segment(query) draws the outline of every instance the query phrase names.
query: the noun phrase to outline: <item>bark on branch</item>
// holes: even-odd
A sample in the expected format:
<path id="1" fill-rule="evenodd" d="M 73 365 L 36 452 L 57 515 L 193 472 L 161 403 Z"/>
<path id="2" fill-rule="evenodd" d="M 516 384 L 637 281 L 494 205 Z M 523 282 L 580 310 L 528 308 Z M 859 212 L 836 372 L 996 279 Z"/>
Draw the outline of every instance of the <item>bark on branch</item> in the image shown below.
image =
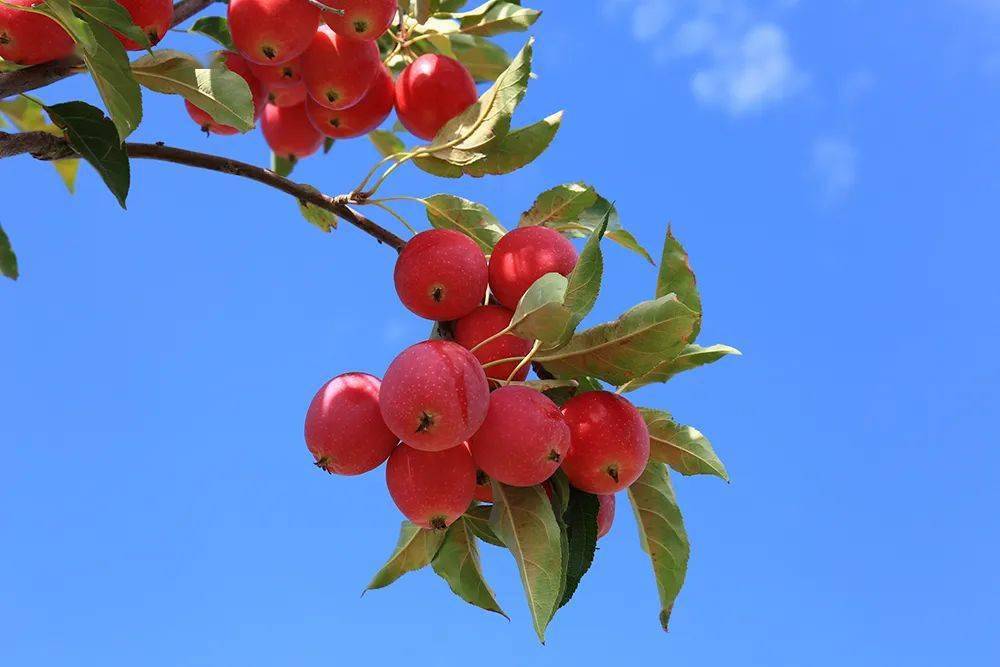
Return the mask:
<path id="1" fill-rule="evenodd" d="M 328 211 L 365 232 L 379 241 L 400 252 L 405 244 L 404 240 L 351 208 L 345 195 L 333 197 L 323 194 L 308 186 L 296 183 L 269 170 L 258 166 L 224 157 L 156 144 L 126 143 L 125 147 L 131 158 L 164 161 L 234 175 L 253 180 L 288 194 L 300 200 Z M 39 160 L 53 160 L 75 156 L 75 152 L 64 139 L 44 132 L 28 132 L 11 134 L 0 132 L 0 159 L 28 153 Z"/>
<path id="2" fill-rule="evenodd" d="M 83 63 L 78 57 L 71 57 L 27 67 L 23 69 L 7 73 L 0 73 L 0 99 L 41 88 L 78 72 Z M 182 0 L 174 5 L 174 14 L 173 27 L 213 4 L 217 0 Z"/>

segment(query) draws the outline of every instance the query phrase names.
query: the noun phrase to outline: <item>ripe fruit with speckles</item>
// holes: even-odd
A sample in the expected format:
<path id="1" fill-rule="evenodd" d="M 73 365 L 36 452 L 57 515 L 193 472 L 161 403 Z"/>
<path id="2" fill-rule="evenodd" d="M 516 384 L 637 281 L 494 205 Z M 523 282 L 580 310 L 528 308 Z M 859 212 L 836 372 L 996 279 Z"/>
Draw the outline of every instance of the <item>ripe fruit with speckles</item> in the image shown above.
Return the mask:
<path id="1" fill-rule="evenodd" d="M 474 80 L 464 65 L 449 57 L 435 54 L 423 54 L 405 68 L 396 80 L 396 109 L 400 122 L 413 134 L 425 140 L 432 140 L 439 130 L 450 120 L 460 114 L 478 99 Z"/>
<path id="2" fill-rule="evenodd" d="M 399 509 L 410 521 L 424 528 L 440 530 L 447 527 L 463 514 L 473 499 L 476 482 L 475 466 L 466 447 L 453 447 L 444 451 L 433 452 L 423 451 L 401 444 L 390 455 L 386 469 L 386 481 L 391 497 Z"/>
<path id="3" fill-rule="evenodd" d="M 369 89 L 358 103 L 348 108 L 339 110 L 330 109 L 311 99 L 307 106 L 307 111 L 315 127 L 326 135 L 336 139 L 345 139 L 361 136 L 375 129 L 387 118 L 393 107 L 393 82 L 390 74 L 384 66 L 380 66 Z"/>
<path id="4" fill-rule="evenodd" d="M 454 325 L 454 341 L 470 350 L 480 343 L 503 330 L 510 324 L 513 312 L 501 306 L 495 305 L 478 306 L 472 312 L 456 321 Z M 531 342 L 512 334 L 505 334 L 473 351 L 474 356 L 483 364 L 502 359 L 518 357 L 522 358 L 530 352 Z M 518 362 L 512 361 L 484 369 L 487 377 L 506 381 Z M 526 364 L 512 379 L 519 381 L 525 380 L 529 370 Z"/>
<path id="5" fill-rule="evenodd" d="M 307 157 L 316 152 L 323 143 L 323 135 L 314 128 L 307 115 L 304 103 L 295 106 L 283 107 L 267 105 L 261 119 L 261 128 L 268 145 L 275 154 L 290 160 Z"/>
<path id="6" fill-rule="evenodd" d="M 299 86 L 302 82 L 300 59 L 297 57 L 279 65 L 264 65 L 248 62 L 249 68 L 261 83 L 270 90 Z"/>
<path id="7" fill-rule="evenodd" d="M 251 93 L 255 111 L 254 118 L 259 118 L 267 101 L 267 91 L 251 72 L 247 62 L 239 54 L 229 51 L 219 53 L 219 56 L 226 68 L 242 77 L 247 83 Z M 185 106 L 190 116 L 201 128 L 203 132 L 224 135 L 233 135 L 239 132 L 236 128 L 230 126 L 217 123 L 204 111 L 186 99 Z"/>
<path id="8" fill-rule="evenodd" d="M 541 393 L 529 387 L 510 385 L 491 392 L 488 413 L 482 425 L 469 441 L 475 465 L 492 478 L 509 485 L 523 487 L 542 483 L 556 471 L 570 447 L 570 431 L 557 405 Z"/>
<path id="9" fill-rule="evenodd" d="M 607 391 L 596 391 L 578 394 L 563 405 L 563 414 L 571 433 L 571 447 L 561 466 L 572 485 L 584 491 L 596 494 L 611 494 L 626 488 L 640 477 L 649 459 L 649 432 L 641 415 L 627 399 Z"/>
<path id="10" fill-rule="evenodd" d="M 46 16 L 40 14 L 0 5 L 0 57 L 7 61 L 22 65 L 33 65 L 69 56 L 73 52 L 74 42 L 67 32 L 57 23 Z M 29 7 L 40 4 L 43 0 L 4 0 L 6 4 L 18 7 Z"/>
<path id="11" fill-rule="evenodd" d="M 301 58 L 302 75 L 309 94 L 316 102 L 331 109 L 343 109 L 358 103 L 373 83 L 381 62 L 377 45 L 373 42 L 354 40 L 340 36 L 324 25 L 315 32 L 311 42 Z"/>
<path id="12" fill-rule="evenodd" d="M 151 46 L 156 45 L 163 37 L 172 24 L 174 13 L 172 0 L 116 0 L 121 5 L 127 10 L 135 25 L 139 27 L 148 38 Z M 116 36 L 126 49 L 133 51 L 143 50 L 147 47 L 127 38 L 116 32 Z"/>
<path id="13" fill-rule="evenodd" d="M 394 282 L 397 293 L 403 305 L 419 316 L 436 321 L 449 321 L 465 316 L 484 300 L 488 278 L 486 258 L 479 246 L 465 234 L 450 230 L 434 229 L 418 233 L 407 243 L 397 259 L 394 272 Z"/>
<path id="14" fill-rule="evenodd" d="M 331 29 L 343 36 L 360 40 L 375 40 L 384 33 L 391 23 L 397 10 L 397 0 L 325 0 L 324 4 L 335 7 L 345 12 L 341 15 L 330 12 L 322 12 L 322 18 Z"/>
<path id="15" fill-rule="evenodd" d="M 513 310 L 529 287 L 538 279 L 548 273 L 557 273 L 567 276 L 575 267 L 578 257 L 575 248 L 564 236 L 549 228 L 538 226 L 531 226 L 516 229 L 504 235 L 497 243 L 491 255 L 489 266 L 489 282 L 492 294 L 503 305 Z"/>
<path id="16" fill-rule="evenodd" d="M 465 441 L 479 428 L 486 416 L 489 402 L 489 391 L 487 381 L 479 362 L 465 349 L 451 341 L 431 340 L 412 345 L 399 354 L 385 373 L 380 394 L 380 408 L 386 424 L 402 441 L 415 448 L 427 451 L 438 451 L 458 446 Z"/>
<path id="17" fill-rule="evenodd" d="M 227 15 L 230 30 L 235 47 L 247 59 L 258 64 L 278 65 L 297 57 L 307 48 L 320 22 L 320 10 L 305 0 L 230 0 Z"/>
<path id="18" fill-rule="evenodd" d="M 308 98 L 305 87 L 303 83 L 292 86 L 280 88 L 272 88 L 268 94 L 268 100 L 270 104 L 280 107 L 287 107 L 299 105 L 307 102 Z"/>
<path id="19" fill-rule="evenodd" d="M 610 530 L 612 526 L 615 514 L 615 496 L 612 494 L 598 495 L 599 509 L 597 516 L 598 531 L 597 538 L 599 539 L 605 536 Z"/>
<path id="20" fill-rule="evenodd" d="M 375 469 L 385 461 L 398 443 L 398 438 L 384 425 L 379 408 L 380 381 L 366 373 L 345 373 L 330 380 L 316 393 L 307 411 L 305 423 L 305 439 L 309 450 L 315 458 L 315 464 L 330 473 L 356 475 Z"/>

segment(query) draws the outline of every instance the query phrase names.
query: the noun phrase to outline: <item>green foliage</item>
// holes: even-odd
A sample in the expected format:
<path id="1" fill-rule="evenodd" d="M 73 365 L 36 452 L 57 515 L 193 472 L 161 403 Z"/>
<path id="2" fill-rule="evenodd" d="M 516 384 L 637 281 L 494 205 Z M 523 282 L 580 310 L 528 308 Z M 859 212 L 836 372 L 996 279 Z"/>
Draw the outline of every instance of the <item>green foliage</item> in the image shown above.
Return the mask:
<path id="1" fill-rule="evenodd" d="M 2 226 L 0 226 L 0 274 L 13 280 L 17 280 L 19 273 L 17 258 L 13 250 L 10 240 Z"/>
<path id="2" fill-rule="evenodd" d="M 425 205 L 428 221 L 434 228 L 458 231 L 467 235 L 478 243 L 488 254 L 495 244 L 506 231 L 495 217 L 485 206 L 457 196 L 446 194 L 435 194 L 420 200 Z"/>
<path id="3" fill-rule="evenodd" d="M 533 24 L 542 13 L 537 10 L 522 7 L 515 3 L 498 0 L 489 0 L 477 8 L 464 12 L 439 12 L 435 17 L 458 20 L 460 32 L 472 35 L 491 36 L 508 32 L 525 30 Z"/>
<path id="4" fill-rule="evenodd" d="M 466 524 L 476 537 L 485 542 L 494 546 L 501 547 L 506 546 L 494 532 L 489 520 L 492 509 L 492 505 L 474 505 L 467 510 L 463 517 Z"/>
<path id="5" fill-rule="evenodd" d="M 124 147 L 121 143 L 114 123 L 106 117 L 101 110 L 82 102 L 67 102 L 44 107 L 46 111 L 54 123 L 65 132 L 67 140 L 76 152 L 95 168 L 122 208 L 126 208 L 126 200 L 130 185 L 130 172 L 129 159 Z"/>
<path id="6" fill-rule="evenodd" d="M 568 503 L 564 515 L 568 544 L 566 580 L 560 606 L 567 604 L 575 592 L 582 578 L 592 564 L 596 549 L 598 528 L 597 519 L 600 504 L 597 496 L 572 488 L 569 491 Z"/>
<path id="7" fill-rule="evenodd" d="M 454 593 L 470 604 L 499 614 L 509 619 L 497 602 L 493 591 L 485 581 L 473 532 L 465 518 L 460 518 L 447 529 L 442 545 L 432 561 L 433 570 L 447 582 Z"/>
<path id="8" fill-rule="evenodd" d="M 687 344 L 676 357 L 666 360 L 629 384 L 627 390 L 633 390 L 654 382 L 666 382 L 681 372 L 714 362 L 726 356 L 733 355 L 740 356 L 741 352 L 735 348 L 719 344 L 708 347 L 702 347 L 696 344 Z"/>
<path id="9" fill-rule="evenodd" d="M 366 135 L 378 151 L 383 157 L 387 157 L 401 153 L 405 150 L 405 146 L 400 138 L 394 132 L 383 130 L 374 130 Z"/>
<path id="10" fill-rule="evenodd" d="M 699 315 L 699 320 L 692 332 L 689 342 L 694 340 L 700 331 L 700 317 L 702 310 L 701 300 L 697 287 L 697 282 L 689 260 L 688 254 L 678 240 L 674 237 L 670 226 L 668 226 L 662 254 L 660 268 L 657 279 L 655 296 L 659 297 L 671 293 L 676 294 L 679 300 Z"/>
<path id="11" fill-rule="evenodd" d="M 234 50 L 232 38 L 226 18 L 219 16 L 200 17 L 189 29 L 188 32 L 203 35 L 213 40 L 228 50 Z"/>
<path id="12" fill-rule="evenodd" d="M 133 21 L 131 16 L 125 8 L 114 0 L 69 0 L 70 4 L 80 13 L 87 16 L 109 28 L 125 36 L 140 45 L 146 48 L 150 46 L 149 38 Z"/>
<path id="13" fill-rule="evenodd" d="M 324 232 L 328 233 L 337 227 L 338 219 L 332 212 L 309 203 L 301 198 L 298 202 L 301 215 L 309 222 Z M 317 189 L 307 185 L 303 185 L 304 188 L 316 194 L 321 194 Z"/>
<path id="14" fill-rule="evenodd" d="M 43 112 L 43 106 L 30 97 L 23 96 L 0 102 L 0 127 L 3 127 L 3 115 L 7 116 L 15 127 L 21 132 L 42 131 L 61 137 L 65 134 L 57 127 L 45 119 Z M 68 158 L 51 161 L 54 168 L 69 192 L 73 193 L 75 189 L 75 182 L 79 167 L 79 158 Z"/>
<path id="15" fill-rule="evenodd" d="M 651 459 L 664 463 L 683 475 L 714 475 L 728 482 L 729 476 L 725 467 L 714 451 L 711 444 L 700 431 L 689 426 L 679 425 L 666 411 L 644 408 L 639 408 L 650 433 Z"/>
<path id="16" fill-rule="evenodd" d="M 430 564 L 440 549 L 446 535 L 445 531 L 434 531 L 421 528 L 405 520 L 401 526 L 399 537 L 394 551 L 386 563 L 375 575 L 365 590 L 372 590 L 386 587 L 407 573 L 413 571 L 418 570 Z"/>
<path id="17" fill-rule="evenodd" d="M 296 160 L 277 155 L 272 150 L 270 160 L 271 170 L 283 177 L 288 177 L 292 172 L 296 164 Z"/>

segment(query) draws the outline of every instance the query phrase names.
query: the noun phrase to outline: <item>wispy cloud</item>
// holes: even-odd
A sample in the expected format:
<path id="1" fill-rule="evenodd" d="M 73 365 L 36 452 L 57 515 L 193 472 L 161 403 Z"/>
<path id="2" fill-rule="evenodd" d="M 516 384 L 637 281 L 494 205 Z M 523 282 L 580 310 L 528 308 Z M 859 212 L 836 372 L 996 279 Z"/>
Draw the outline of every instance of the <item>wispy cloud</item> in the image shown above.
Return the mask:
<path id="1" fill-rule="evenodd" d="M 822 137 L 815 142 L 812 153 L 812 166 L 814 174 L 818 180 L 823 193 L 824 200 L 828 203 L 833 203 L 842 199 L 851 191 L 857 181 L 857 151 L 853 144 L 844 137 Z"/>
<path id="2" fill-rule="evenodd" d="M 785 30 L 773 20 L 766 19 L 745 0 L 604 0 L 609 17 L 627 17 L 630 22 L 632 34 L 637 41 L 650 44 L 654 58 L 662 62 L 695 62 L 690 85 L 694 96 L 705 105 L 723 109 L 736 116 L 758 111 L 789 98 L 802 89 L 807 78 L 793 60 Z M 795 4 L 795 0 L 779 0 L 775 6 L 779 12 Z"/>

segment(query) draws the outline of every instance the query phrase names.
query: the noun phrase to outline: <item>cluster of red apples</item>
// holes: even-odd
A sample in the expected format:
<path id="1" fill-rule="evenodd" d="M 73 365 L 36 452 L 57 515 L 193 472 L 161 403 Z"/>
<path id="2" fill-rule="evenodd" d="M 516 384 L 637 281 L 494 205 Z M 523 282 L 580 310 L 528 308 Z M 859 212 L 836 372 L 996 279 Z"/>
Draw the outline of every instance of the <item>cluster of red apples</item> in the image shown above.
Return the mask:
<path id="1" fill-rule="evenodd" d="M 474 500 L 489 502 L 494 498 L 490 479 L 512 486 L 544 485 L 561 468 L 572 486 L 600 497 L 599 536 L 607 534 L 614 516 L 614 495 L 640 477 L 649 459 L 649 433 L 641 414 L 627 399 L 605 390 L 579 393 L 560 406 L 526 381 L 529 366 L 523 363 L 533 343 L 507 332 L 517 303 L 535 280 L 552 271 L 568 276 L 578 261 L 574 246 L 555 230 L 534 226 L 515 229 L 500 239 L 488 260 L 476 242 L 456 231 L 438 229 L 418 233 L 404 248 L 395 266 L 394 281 L 398 297 L 409 310 L 426 319 L 451 323 L 454 340 L 434 339 L 412 345 L 397 356 L 381 380 L 365 373 L 347 373 L 331 379 L 314 396 L 306 417 L 304 438 L 319 467 L 331 473 L 354 475 L 373 470 L 387 460 L 386 479 L 390 495 L 406 518 L 423 528 L 443 529 L 460 517 Z"/>

